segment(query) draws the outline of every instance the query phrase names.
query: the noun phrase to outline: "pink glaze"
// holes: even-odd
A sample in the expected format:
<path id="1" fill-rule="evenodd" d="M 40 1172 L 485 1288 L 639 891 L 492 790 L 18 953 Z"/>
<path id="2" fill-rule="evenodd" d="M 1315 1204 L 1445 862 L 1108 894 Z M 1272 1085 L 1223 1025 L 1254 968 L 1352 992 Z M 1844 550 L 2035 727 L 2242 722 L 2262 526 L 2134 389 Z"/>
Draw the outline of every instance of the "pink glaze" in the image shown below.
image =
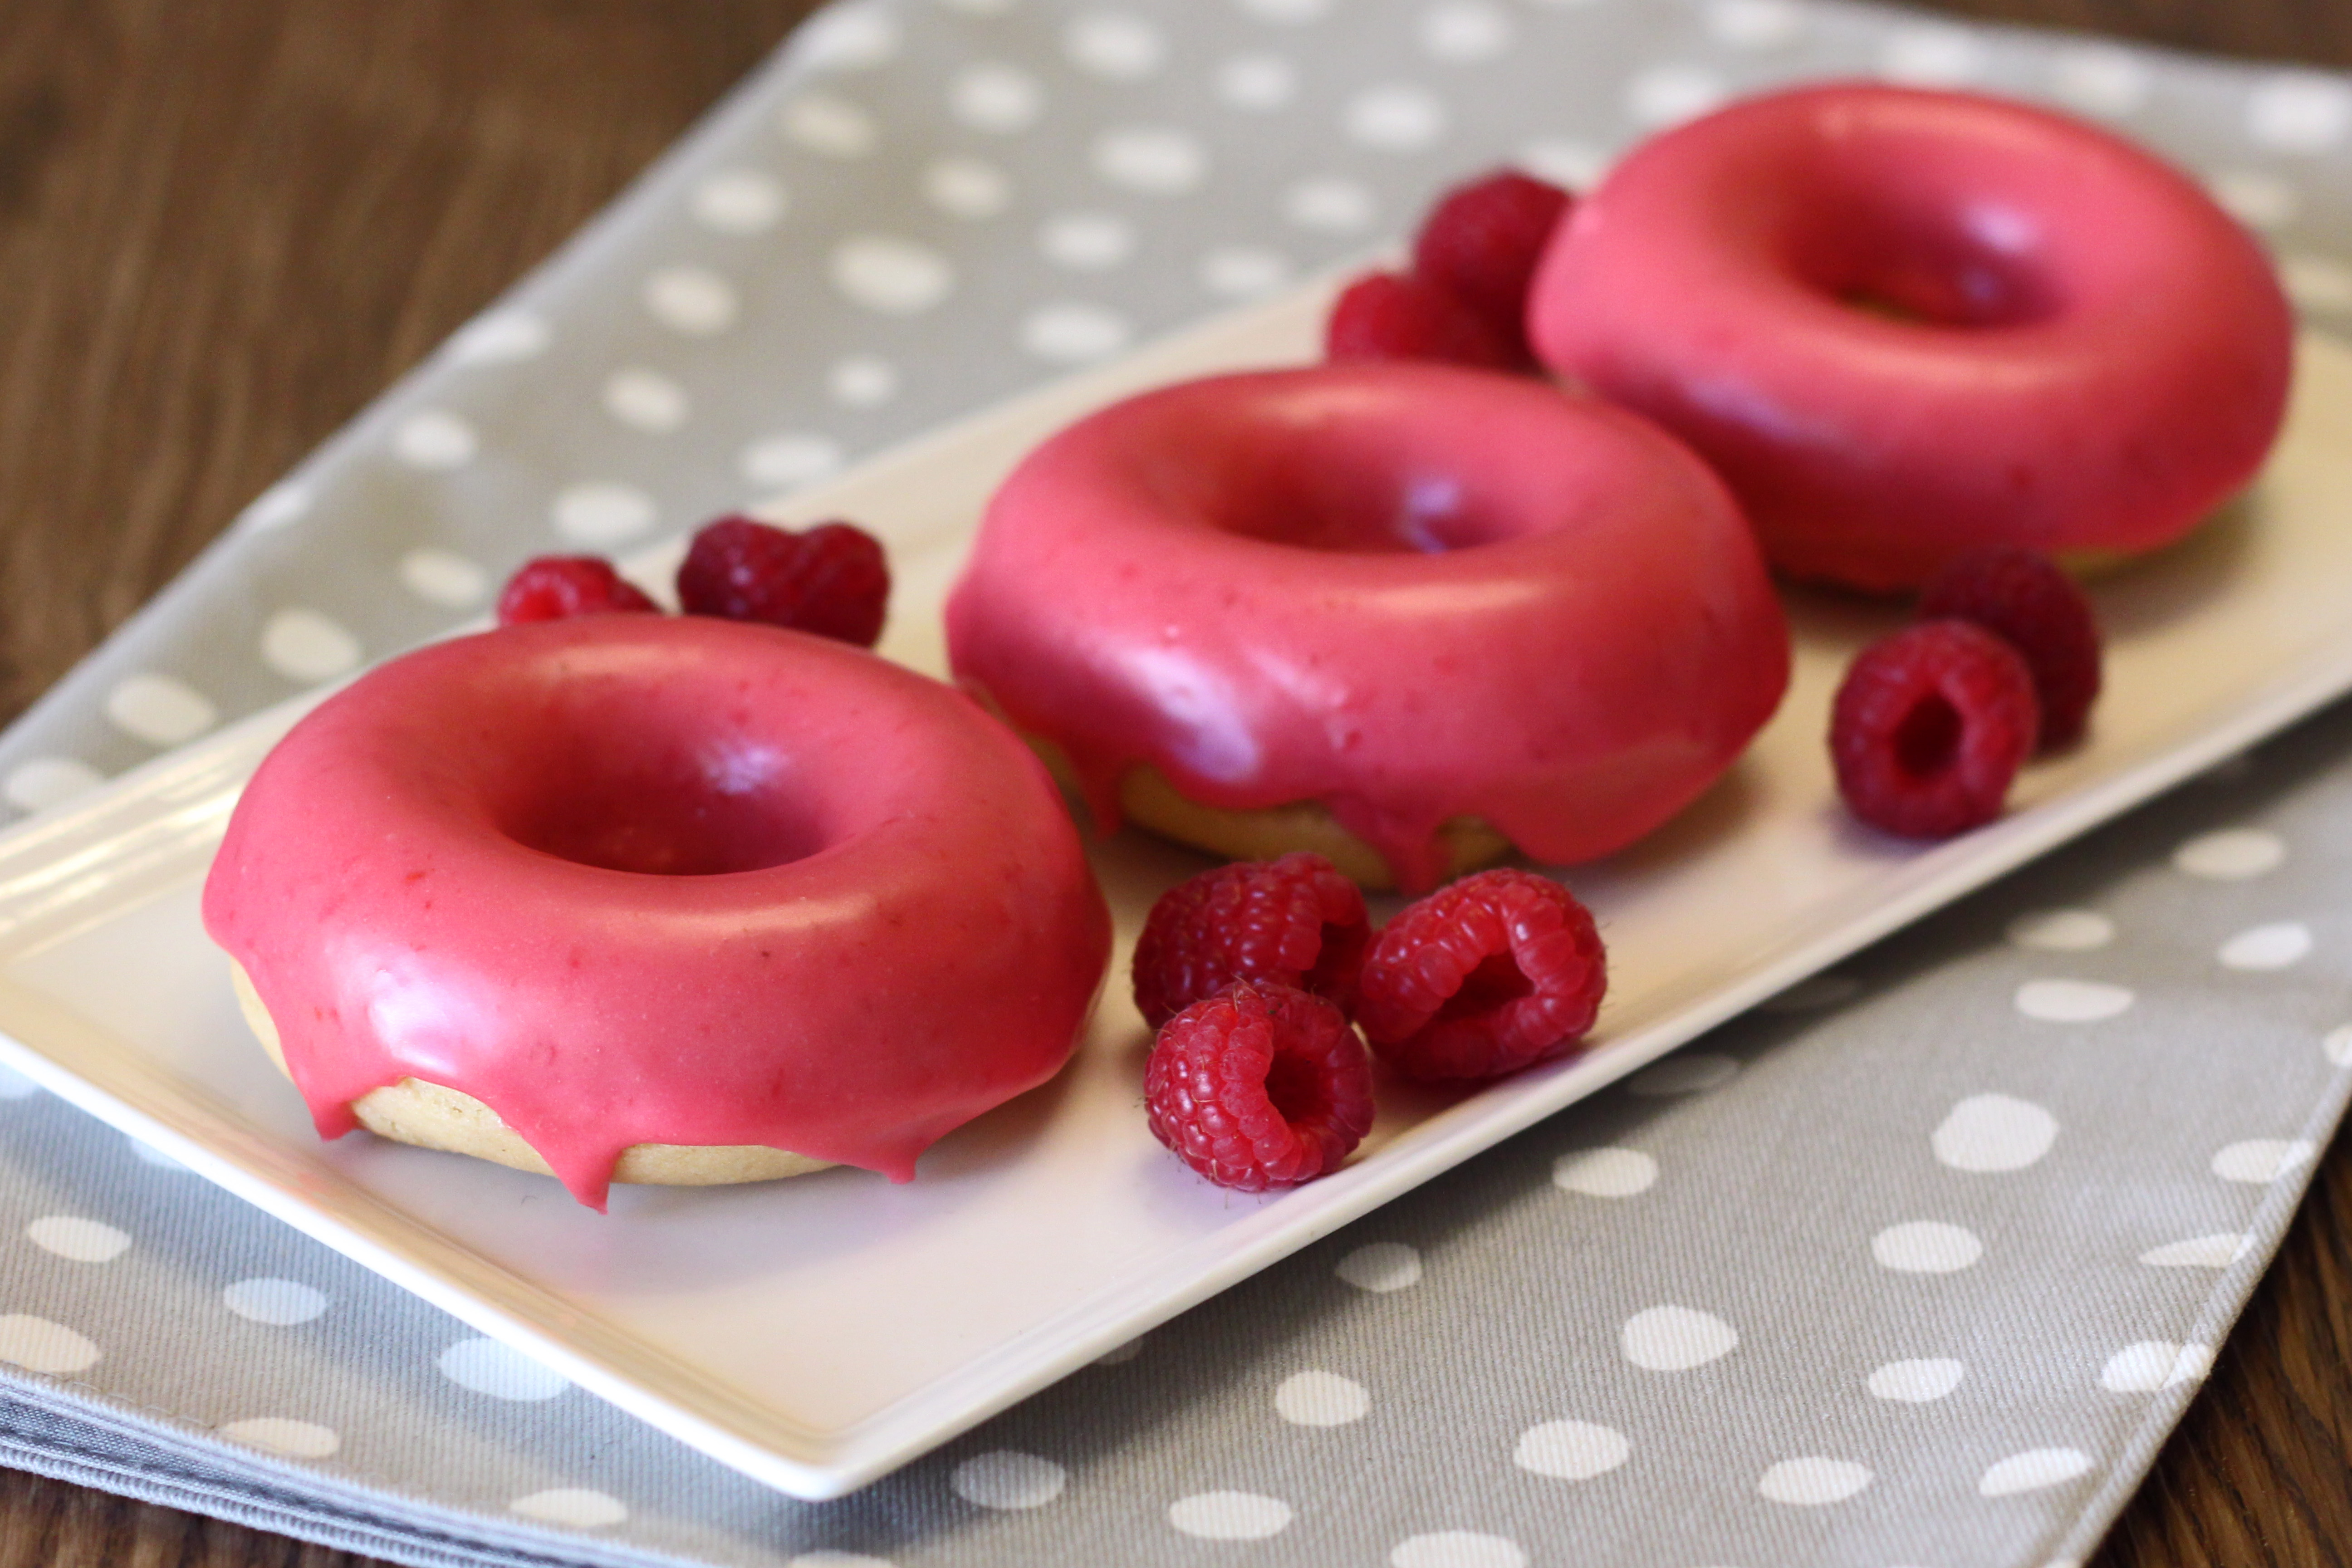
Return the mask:
<path id="1" fill-rule="evenodd" d="M 476 1096 L 532 1145 L 583 1202 L 602 1207 L 614 1160 L 636 1142 L 772 1146 L 909 1179 L 918 1152 L 950 1129 L 1052 1076 L 1070 1052 L 1108 960 L 1108 917 L 1055 789 L 1025 746 L 958 692 L 852 647 L 794 632 L 698 617 L 605 616 L 512 627 L 431 646 L 387 664 L 322 704 L 270 752 L 242 796 L 204 891 L 205 928 L 251 973 L 322 1137 L 352 1130 L 351 1102 L 408 1075 Z"/>
<path id="2" fill-rule="evenodd" d="M 1997 542 L 2055 552 L 2148 550 L 2185 532 L 2248 480 L 2277 434 L 2291 371 L 2291 314 L 2257 246 L 2189 180 L 2107 132 L 2038 109 L 1982 97 L 1874 85 L 1835 85 L 1758 98 L 1668 132 L 1633 152 L 1574 213 L 1549 247 L 1531 294 L 1531 338 L 1548 365 L 1676 430 L 1725 474 L 1783 570 L 1882 591 L 1916 585 L 1964 549 Z"/>
<path id="3" fill-rule="evenodd" d="M 1405 887 L 1429 887 L 1443 872 L 1438 826 L 1460 814 L 1482 816 L 1538 860 L 1571 864 L 1614 851 L 1673 815 L 1725 769 L 1774 710 L 1788 679 L 1788 633 L 1748 529 L 1719 481 L 1683 447 L 1640 418 L 1531 380 L 1431 364 L 1383 362 L 1217 377 L 1145 394 L 1080 421 L 1030 455 L 994 496 L 947 619 L 956 675 L 999 702 L 1017 726 L 1064 746 L 1106 821 L 1117 821 L 1117 781 L 1136 763 L 1152 763 L 1188 798 L 1231 810 L 1318 800 L 1385 856 Z"/>

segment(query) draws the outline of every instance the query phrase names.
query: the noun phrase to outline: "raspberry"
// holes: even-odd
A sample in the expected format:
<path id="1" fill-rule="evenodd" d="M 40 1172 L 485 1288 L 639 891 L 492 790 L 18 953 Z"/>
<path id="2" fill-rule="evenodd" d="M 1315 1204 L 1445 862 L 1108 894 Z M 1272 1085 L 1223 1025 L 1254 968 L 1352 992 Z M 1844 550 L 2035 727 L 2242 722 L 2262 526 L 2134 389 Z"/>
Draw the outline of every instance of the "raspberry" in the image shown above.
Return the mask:
<path id="1" fill-rule="evenodd" d="M 1500 340 L 1511 346 L 1521 362 L 1532 367 L 1534 358 L 1526 340 L 1525 307 L 1530 283 L 1549 238 L 1572 205 L 1567 191 L 1516 171 L 1501 170 L 1450 190 L 1429 213 L 1415 239 L 1414 268 L 1417 277 L 1449 292 L 1472 308 Z"/>
<path id="2" fill-rule="evenodd" d="M 1253 1192 L 1305 1182 L 1335 1169 L 1360 1142 L 1374 1119 L 1370 1063 L 1358 1036 L 1333 1004 L 1291 987 L 1244 982 L 1191 1005 L 1162 1026 L 1146 1068 L 1146 1100 L 1152 1134 L 1196 1172 L 1218 1185 Z"/>
<path id="3" fill-rule="evenodd" d="M 1332 362 L 1399 359 L 1435 361 L 1493 369 L 1517 369 L 1520 363 L 1509 342 L 1499 337 L 1471 307 L 1446 291 L 1420 279 L 1373 271 L 1353 281 L 1335 301 L 1327 323 L 1326 357 Z"/>
<path id="4" fill-rule="evenodd" d="M 528 561 L 510 576 L 501 591 L 497 606 L 498 624 L 507 626 L 613 612 L 658 612 L 658 605 L 635 586 L 620 577 L 609 562 L 593 556 L 541 556 Z"/>
<path id="5" fill-rule="evenodd" d="M 772 624 L 869 647 L 878 639 L 885 618 L 890 579 L 881 545 L 868 534 L 846 522 L 830 522 L 797 533 L 732 514 L 712 522 L 698 531 L 676 577 L 681 604 L 686 613 Z"/>
<path id="6" fill-rule="evenodd" d="M 1914 837 L 1947 837 L 1990 821 L 2000 814 L 2009 786 L 2032 748 L 2042 720 L 2026 662 L 2005 640 L 1965 620 L 1923 621 L 1870 645 L 1853 658 L 1833 703 L 1830 744 L 1840 791 L 1857 817 L 1889 832 Z"/>
<path id="7" fill-rule="evenodd" d="M 1270 862 L 1230 865 L 1202 873 L 1163 894 L 1151 910 L 1135 951 L 1131 971 L 1136 1003 L 1147 1022 L 1156 1028 L 1187 1006 L 1238 980 L 1278 984 L 1324 996 L 1347 1010 L 1353 1007 L 1357 975 L 1370 932 L 1361 891 L 1321 856 L 1301 851 Z"/>
<path id="8" fill-rule="evenodd" d="M 1359 1016 L 1377 1055 L 1405 1077 L 1433 1080 L 1487 1079 L 1568 1052 L 1591 1026 L 1606 987 L 1605 952 L 1590 912 L 1559 884 L 1529 872 L 1506 868 L 1477 873 L 1406 908 L 1381 931 L 1363 962 Z"/>
<path id="9" fill-rule="evenodd" d="M 2079 739 L 2102 684 L 2100 629 L 2089 600 L 2078 584 L 2046 556 L 2019 547 L 1990 547 L 1956 559 L 1927 584 L 1917 605 L 1920 618 L 1953 618 L 1974 623 L 2007 640 L 2025 660 L 2041 706 L 2040 746 L 2046 751 Z"/>

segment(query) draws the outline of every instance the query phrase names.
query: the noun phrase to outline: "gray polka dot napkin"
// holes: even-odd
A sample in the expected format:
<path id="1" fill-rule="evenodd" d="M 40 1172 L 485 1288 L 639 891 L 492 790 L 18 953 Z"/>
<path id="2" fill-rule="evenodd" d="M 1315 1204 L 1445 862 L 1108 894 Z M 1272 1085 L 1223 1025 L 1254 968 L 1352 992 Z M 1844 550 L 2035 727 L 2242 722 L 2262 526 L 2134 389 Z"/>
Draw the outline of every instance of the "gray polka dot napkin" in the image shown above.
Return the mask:
<path id="1" fill-rule="evenodd" d="M 688 1451 L 12 1077 L 0 1081 L 0 1455 L 6 1462 L 422 1564 L 686 1563 L 806 1568 L 1034 1563 L 1387 1563 L 1396 1568 L 1907 1563 L 2038 1568 L 2082 1559 L 2145 1471 L 2270 1256 L 2352 1085 L 2352 712 L 2339 709 L 1815 981 L 1170 1324 L 886 1481 L 835 1504 L 794 1503 Z M 2332 76 L 2200 63 L 2080 38 L 1981 30 L 1894 11 L 1769 0 L 863 0 L 831 10 L 575 242 L 268 494 L 175 584 L 0 740 L 0 800 L 37 813 L 184 741 L 478 615 L 498 577 L 531 552 L 635 548 L 745 502 L 801 488 L 899 439 L 1393 239 L 1444 182 L 1507 158 L 1581 183 L 1630 139 L 1753 86 L 1830 72 L 1978 85 L 2060 101 L 2163 147 L 2273 244 L 2295 298 L 2319 325 L 2352 318 L 2352 89 Z"/>

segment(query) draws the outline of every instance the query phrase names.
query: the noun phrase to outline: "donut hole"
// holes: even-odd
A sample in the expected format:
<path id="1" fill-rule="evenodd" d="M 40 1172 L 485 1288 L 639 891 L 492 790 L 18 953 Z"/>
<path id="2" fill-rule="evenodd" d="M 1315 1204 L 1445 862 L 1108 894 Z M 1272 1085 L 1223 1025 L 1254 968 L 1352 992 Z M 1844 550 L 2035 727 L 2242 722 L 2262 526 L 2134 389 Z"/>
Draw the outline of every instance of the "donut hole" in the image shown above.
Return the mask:
<path id="1" fill-rule="evenodd" d="M 1789 241 L 1791 269 L 1802 286 L 1849 309 L 1884 319 L 1926 327 L 1974 330 L 2026 325 L 2055 315 L 2061 302 L 2053 279 L 2037 254 L 2042 240 L 2036 223 L 2012 208 L 1989 202 L 1962 201 L 1933 205 L 1888 198 L 1884 193 L 1848 193 L 1825 200 L 1808 222 L 1793 223 Z"/>
<path id="2" fill-rule="evenodd" d="M 805 858 L 823 847 L 822 826 L 791 789 L 792 760 L 778 748 L 746 736 L 693 738 L 672 733 L 630 735 L 616 724 L 588 736 L 563 736 L 538 759 L 533 787 L 520 792 L 499 815 L 499 826 L 514 842 L 567 861 L 610 870 L 656 876 L 703 876 L 763 870 Z"/>
<path id="3" fill-rule="evenodd" d="M 1202 509 L 1212 526 L 1240 536 L 1310 550 L 1347 554 L 1443 553 L 1493 542 L 1524 532 L 1509 510 L 1482 494 L 1454 465 L 1424 455 L 1371 449 L 1352 432 L 1324 431 L 1286 449 L 1233 465 Z"/>
<path id="4" fill-rule="evenodd" d="M 1894 753 L 1899 767 L 1911 777 L 1922 781 L 1940 776 L 1953 766 L 1958 754 L 1965 722 L 1957 708 L 1939 692 L 1929 692 L 1908 711 L 1897 726 L 1894 737 Z"/>

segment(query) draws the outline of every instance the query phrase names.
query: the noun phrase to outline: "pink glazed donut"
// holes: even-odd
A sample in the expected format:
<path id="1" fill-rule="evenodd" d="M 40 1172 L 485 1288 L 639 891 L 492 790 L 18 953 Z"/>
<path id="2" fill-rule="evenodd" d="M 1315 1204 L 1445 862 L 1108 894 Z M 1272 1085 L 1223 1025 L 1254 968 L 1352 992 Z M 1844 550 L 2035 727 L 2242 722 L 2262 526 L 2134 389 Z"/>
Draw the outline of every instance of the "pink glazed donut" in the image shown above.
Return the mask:
<path id="1" fill-rule="evenodd" d="M 599 1206 L 623 1154 L 667 1149 L 670 1173 L 623 1178 L 694 1183 L 746 1179 L 841 1162 L 907 1180 L 919 1152 L 950 1129 L 1054 1075 L 1069 1054 L 1108 959 L 1108 913 L 1055 786 L 1023 742 L 952 689 L 832 640 L 712 618 L 616 615 L 520 626 L 434 645 L 388 663 L 323 703 L 276 746 L 243 794 L 204 889 L 205 925 L 248 976 L 323 1137 L 349 1132 L 365 1102 L 413 1080 L 478 1100 L 583 1202 Z M 803 1156 L 796 1166 L 744 1165 L 743 1151 Z M 504 1158 L 451 1135 L 408 1139 Z"/>
<path id="2" fill-rule="evenodd" d="M 1551 369 L 1662 422 L 1697 448 L 1731 483 L 1781 570 L 1880 592 L 1916 586 L 1961 552 L 2000 542 L 2089 560 L 2141 552 L 2179 538 L 2250 479 L 2277 434 L 2291 374 L 2292 315 L 2256 244 L 2186 177 L 2107 132 L 2042 110 L 1985 97 L 1854 83 L 1750 100 L 1664 134 L 1633 153 L 1577 210 L 1549 247 L 1530 294 L 1531 341 Z"/>
<path id="3" fill-rule="evenodd" d="M 1547 863 L 1581 862 L 1621 848 L 1678 811 L 1729 764 L 1776 708 L 1789 675 L 1788 631 L 1752 536 L 1721 482 L 1681 445 L 1641 418 L 1528 379 L 1425 363 L 1361 363 L 1214 377 L 1144 394 L 1083 419 L 1033 451 L 995 494 L 947 616 L 954 672 L 1065 764 L 1106 823 L 1124 816 L 1228 855 L 1321 848 L 1363 881 L 1419 889 L 1512 846 Z"/>

